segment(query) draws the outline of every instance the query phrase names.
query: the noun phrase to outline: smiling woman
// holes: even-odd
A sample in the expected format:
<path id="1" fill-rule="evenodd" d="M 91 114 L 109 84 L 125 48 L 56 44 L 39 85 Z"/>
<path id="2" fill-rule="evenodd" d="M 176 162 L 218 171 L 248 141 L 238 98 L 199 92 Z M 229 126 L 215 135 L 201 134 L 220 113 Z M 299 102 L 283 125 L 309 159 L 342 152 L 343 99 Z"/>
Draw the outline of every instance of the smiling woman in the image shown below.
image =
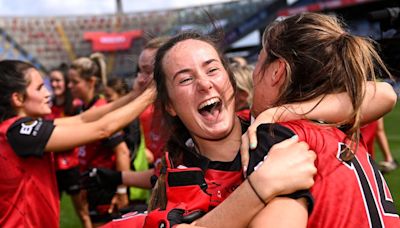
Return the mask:
<path id="1" fill-rule="evenodd" d="M 15 60 L 2 60 L 0 65 L 0 169 L 4 173 L 0 177 L 0 227 L 16 227 L 23 223 L 35 227 L 59 227 L 59 204 L 58 193 L 55 178 L 55 173 L 52 152 L 62 151 L 94 141 L 102 139 L 122 128 L 138 116 L 153 100 L 155 95 L 154 87 L 150 87 L 143 92 L 139 91 L 133 91 L 119 100 L 97 109 L 88 111 L 74 117 L 56 118 L 53 122 L 41 119 L 51 112 L 49 105 L 50 99 L 50 94 L 45 87 L 40 73 L 30 64 Z"/>

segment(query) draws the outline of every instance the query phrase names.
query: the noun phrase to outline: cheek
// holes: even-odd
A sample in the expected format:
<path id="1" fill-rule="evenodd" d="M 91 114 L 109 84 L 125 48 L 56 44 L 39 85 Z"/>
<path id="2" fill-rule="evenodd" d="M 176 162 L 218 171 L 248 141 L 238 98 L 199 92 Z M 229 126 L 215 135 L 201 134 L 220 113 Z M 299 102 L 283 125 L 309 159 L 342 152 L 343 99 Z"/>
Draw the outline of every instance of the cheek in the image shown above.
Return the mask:
<path id="1" fill-rule="evenodd" d="M 254 88 L 253 101 L 252 109 L 255 116 L 256 115 L 257 116 L 260 112 L 266 109 L 267 109 L 269 101 L 268 97 L 265 91 L 259 86 L 255 86 Z"/>

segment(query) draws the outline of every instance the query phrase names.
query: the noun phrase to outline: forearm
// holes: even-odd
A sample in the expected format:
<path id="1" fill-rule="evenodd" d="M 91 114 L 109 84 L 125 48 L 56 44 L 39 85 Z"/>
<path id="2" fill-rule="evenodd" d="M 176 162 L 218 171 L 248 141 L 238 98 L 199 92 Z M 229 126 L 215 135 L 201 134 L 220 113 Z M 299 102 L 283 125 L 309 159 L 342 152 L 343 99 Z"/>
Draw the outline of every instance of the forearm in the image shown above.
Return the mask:
<path id="1" fill-rule="evenodd" d="M 134 91 L 131 91 L 131 92 L 124 96 L 112 102 L 102 106 L 98 107 L 95 109 L 90 109 L 83 113 L 79 115 L 80 118 L 82 122 L 91 122 L 101 118 L 102 117 L 106 114 L 115 110 L 127 104 L 134 99 L 138 97 L 139 93 Z"/>
<path id="2" fill-rule="evenodd" d="M 129 150 L 125 142 L 123 142 L 114 148 L 114 149 L 116 156 L 116 170 L 119 171 L 129 171 L 130 169 L 130 165 Z M 122 189 L 126 186 L 124 185 L 120 185 L 121 189 Z"/>
<path id="3" fill-rule="evenodd" d="M 101 125 L 105 126 L 104 131 L 111 134 L 122 128 L 127 125 L 135 119 L 144 111 L 146 107 L 154 102 L 154 98 L 155 94 L 150 91 L 146 91 L 141 95 L 127 104 L 118 109 L 117 109 L 112 112 L 105 115 L 101 120 Z"/>
<path id="4" fill-rule="evenodd" d="M 251 188 L 247 181 L 246 181 L 238 187 L 228 198 L 215 208 L 204 216 L 196 221 L 196 225 L 199 226 L 220 228 L 227 227 L 247 227 L 253 217 L 262 210 L 266 206 L 260 200 Z"/>
<path id="5" fill-rule="evenodd" d="M 130 169 L 130 164 L 129 150 L 125 142 L 122 142 L 114 148 L 115 153 L 116 157 L 116 170 L 121 171 L 129 171 Z"/>
<path id="6" fill-rule="evenodd" d="M 335 94 L 329 94 L 324 97 L 320 97 L 299 103 L 288 104 L 283 106 L 276 107 L 267 111 L 272 118 L 271 122 L 286 121 L 304 118 L 324 121 L 330 123 L 342 123 L 347 121 L 351 118 L 353 111 L 352 105 L 349 97 L 347 93 L 339 93 Z M 387 113 L 390 112 L 396 103 L 397 97 L 391 85 L 384 82 L 368 82 L 366 86 L 366 93 L 363 101 L 361 107 L 362 116 L 360 121 L 364 124 L 380 118 Z"/>
<path id="7" fill-rule="evenodd" d="M 123 185 L 137 187 L 141 188 L 150 189 L 152 188 L 151 182 L 151 178 L 154 173 L 154 169 L 148 169 L 150 170 L 142 171 L 126 171 L 122 172 L 122 181 Z"/>
<path id="8" fill-rule="evenodd" d="M 283 227 L 283 228 L 290 227 L 292 228 L 299 227 L 299 228 L 306 227 L 308 218 L 308 212 L 306 198 L 294 199 L 286 197 L 276 197 L 259 213 L 253 218 L 251 222 L 250 227 L 272 227 L 276 228 Z"/>
<path id="9" fill-rule="evenodd" d="M 90 108 L 90 109 L 80 114 L 73 116 L 68 117 L 58 118 L 54 120 L 55 125 L 69 125 L 87 123 L 98 120 L 106 114 L 121 107 L 125 105 L 137 97 L 138 97 L 139 93 L 137 92 L 131 91 L 130 93 L 113 102 L 107 104 L 99 107 L 94 108 Z"/>

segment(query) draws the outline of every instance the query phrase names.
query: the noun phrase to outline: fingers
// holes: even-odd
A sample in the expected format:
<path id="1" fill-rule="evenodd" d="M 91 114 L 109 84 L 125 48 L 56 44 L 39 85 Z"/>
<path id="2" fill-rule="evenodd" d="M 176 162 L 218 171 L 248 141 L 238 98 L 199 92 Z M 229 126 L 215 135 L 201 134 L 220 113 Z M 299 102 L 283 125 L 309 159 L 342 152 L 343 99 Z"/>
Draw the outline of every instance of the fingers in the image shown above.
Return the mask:
<path id="1" fill-rule="evenodd" d="M 258 143 L 257 139 L 257 135 L 256 133 L 257 127 L 255 126 L 250 126 L 247 131 L 248 136 L 249 140 L 250 146 L 251 149 L 255 149 L 256 148 Z"/>
<path id="2" fill-rule="evenodd" d="M 274 149 L 282 149 L 295 145 L 297 143 L 298 143 L 302 145 L 307 147 L 308 150 L 308 144 L 304 143 L 298 142 L 298 137 L 297 135 L 293 135 L 291 138 L 284 140 L 281 142 L 276 144 L 271 148 Z"/>
<path id="3" fill-rule="evenodd" d="M 249 142 L 247 132 L 246 133 L 242 135 L 242 139 L 240 148 L 241 158 L 242 166 L 243 170 L 243 174 L 246 178 L 246 174 L 249 161 Z"/>
<path id="4" fill-rule="evenodd" d="M 117 202 L 117 198 L 118 197 L 114 196 L 111 201 L 110 208 L 109 206 L 108 213 L 110 214 L 117 210 L 118 209 Z"/>

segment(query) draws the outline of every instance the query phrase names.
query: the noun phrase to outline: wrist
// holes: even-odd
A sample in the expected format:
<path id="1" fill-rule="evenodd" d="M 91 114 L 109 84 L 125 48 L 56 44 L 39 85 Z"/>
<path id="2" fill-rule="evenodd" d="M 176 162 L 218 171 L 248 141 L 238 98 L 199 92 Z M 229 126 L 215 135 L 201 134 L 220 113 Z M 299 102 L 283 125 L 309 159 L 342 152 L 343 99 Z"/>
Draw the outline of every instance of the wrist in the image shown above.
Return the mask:
<path id="1" fill-rule="evenodd" d="M 127 187 L 125 186 L 118 186 L 116 192 L 118 194 L 127 194 Z"/>
<path id="2" fill-rule="evenodd" d="M 249 185 L 258 197 L 265 204 L 266 204 L 273 198 L 279 194 L 279 190 L 275 187 L 272 181 L 268 181 L 268 178 L 263 176 L 263 173 L 261 172 L 254 171 L 248 178 Z"/>

